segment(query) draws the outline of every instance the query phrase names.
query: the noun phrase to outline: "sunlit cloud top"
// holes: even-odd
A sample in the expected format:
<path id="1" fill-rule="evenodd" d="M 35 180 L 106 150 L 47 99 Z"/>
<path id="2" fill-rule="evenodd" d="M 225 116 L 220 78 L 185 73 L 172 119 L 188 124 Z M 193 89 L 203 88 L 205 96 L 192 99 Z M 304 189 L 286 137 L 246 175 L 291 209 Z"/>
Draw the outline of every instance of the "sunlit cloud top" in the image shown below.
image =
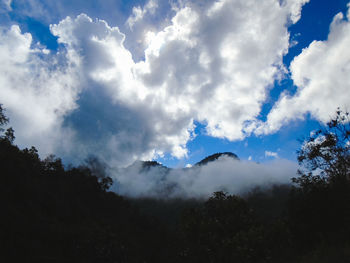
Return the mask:
<path id="1" fill-rule="evenodd" d="M 349 87 L 350 35 L 349 12 L 334 13 L 327 40 L 317 39 L 293 57 L 289 66 L 285 60 L 293 47 L 299 45 L 290 29 L 303 18 L 302 9 L 308 5 L 309 0 L 261 1 L 246 0 L 196 1 L 124 1 L 107 0 L 95 8 L 95 1 L 76 1 L 69 5 L 68 1 L 20 0 L 1 0 L 0 12 L 5 18 L 0 21 L 0 101 L 6 109 L 16 133 L 16 143 L 22 146 L 36 145 L 41 154 L 57 153 L 71 162 L 77 162 L 92 154 L 116 166 L 125 166 L 138 159 L 153 159 L 168 156 L 179 159 L 190 158 L 189 142 L 204 134 L 209 137 L 235 142 L 258 136 L 263 137 L 280 131 L 292 121 L 304 119 L 309 113 L 316 120 L 324 122 L 338 106 L 348 108 Z M 277 157 L 276 148 L 271 150 L 270 145 L 262 153 L 267 157 Z M 287 86 L 279 85 L 286 80 L 294 81 L 293 93 Z M 276 87 L 280 90 L 277 96 L 271 97 Z M 266 108 L 267 103 L 273 106 Z"/>

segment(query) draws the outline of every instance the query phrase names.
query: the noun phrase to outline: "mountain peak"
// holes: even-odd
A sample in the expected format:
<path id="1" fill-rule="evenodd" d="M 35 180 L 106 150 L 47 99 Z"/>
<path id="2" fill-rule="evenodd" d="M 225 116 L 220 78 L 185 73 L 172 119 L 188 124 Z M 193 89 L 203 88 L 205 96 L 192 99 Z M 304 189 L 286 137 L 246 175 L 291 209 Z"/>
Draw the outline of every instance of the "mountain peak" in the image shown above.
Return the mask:
<path id="1" fill-rule="evenodd" d="M 194 165 L 199 166 L 205 165 L 216 160 L 222 156 L 225 156 L 230 157 L 234 159 L 239 160 L 238 156 L 235 154 L 231 152 L 224 152 L 220 153 L 216 153 L 209 156 L 208 156 L 199 162 Z"/>

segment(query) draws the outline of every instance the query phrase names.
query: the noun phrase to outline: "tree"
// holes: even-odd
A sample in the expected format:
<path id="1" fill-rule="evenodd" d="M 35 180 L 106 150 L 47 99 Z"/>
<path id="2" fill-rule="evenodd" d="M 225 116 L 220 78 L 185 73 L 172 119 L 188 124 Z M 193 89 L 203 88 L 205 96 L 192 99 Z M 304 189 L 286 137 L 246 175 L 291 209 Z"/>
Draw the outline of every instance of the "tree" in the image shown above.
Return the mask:
<path id="1" fill-rule="evenodd" d="M 12 144 L 14 142 L 15 138 L 14 131 L 12 127 L 11 127 L 6 130 L 4 138 Z"/>
<path id="2" fill-rule="evenodd" d="M 5 131 L 4 130 L 2 127 L 9 123 L 9 118 L 6 117 L 4 113 L 5 109 L 2 106 L 2 104 L 0 104 L 0 131 L 1 133 Z M 0 136 L 0 139 L 4 139 L 12 144 L 13 143 L 15 138 L 14 133 L 14 131 L 12 127 L 9 127 L 6 131 L 4 135 L 2 136 Z"/>
<path id="3" fill-rule="evenodd" d="M 306 140 L 302 147 L 298 152 L 298 158 L 299 164 L 305 169 L 299 171 L 299 174 L 305 176 L 294 181 L 297 183 L 302 184 L 311 180 L 317 182 L 325 180 L 327 182 L 340 179 L 345 180 L 349 180 L 350 168 L 350 120 L 348 111 L 345 113 L 338 109 L 334 118 L 331 119 L 324 128 L 320 128 L 309 137 Z M 312 180 L 310 176 L 316 176 Z"/>
<path id="4" fill-rule="evenodd" d="M 98 180 L 100 186 L 103 191 L 107 191 L 112 185 L 113 183 L 113 179 L 107 175 L 107 164 L 103 162 L 95 156 L 89 156 L 85 161 L 85 167 L 90 171 L 91 175 L 96 177 Z"/>
<path id="5" fill-rule="evenodd" d="M 329 121 L 325 127 L 319 129 L 307 138 L 298 152 L 298 160 L 301 167 L 298 172 L 300 176 L 292 179 L 296 186 L 292 192 L 289 207 L 289 217 L 292 230 L 296 239 L 295 243 L 300 245 L 306 250 L 310 250 L 310 247 L 326 243 L 326 244 L 337 245 L 339 243 L 349 242 L 350 228 L 349 224 L 350 220 L 350 124 L 349 113 L 338 109 L 334 117 Z"/>
<path id="6" fill-rule="evenodd" d="M 1 128 L 9 122 L 9 119 L 5 116 L 4 111 L 5 111 L 2 106 L 2 104 L 0 104 L 0 132 L 3 132 L 4 130 L 5 129 Z"/>
<path id="7" fill-rule="evenodd" d="M 1 127 L 2 126 L 7 124 L 9 120 L 5 115 L 4 112 L 5 111 L 2 106 L 2 104 L 0 104 L 0 127 L 0 131 L 4 131 L 3 130 Z"/>
<path id="8" fill-rule="evenodd" d="M 187 248 L 185 252 L 185 261 L 194 262 L 263 262 L 266 256 L 264 246 L 262 229 L 257 222 L 253 213 L 244 199 L 234 195 L 228 195 L 223 192 L 215 192 L 211 198 L 198 208 L 189 210 L 183 217 L 182 224 L 182 230 L 184 234 Z"/>

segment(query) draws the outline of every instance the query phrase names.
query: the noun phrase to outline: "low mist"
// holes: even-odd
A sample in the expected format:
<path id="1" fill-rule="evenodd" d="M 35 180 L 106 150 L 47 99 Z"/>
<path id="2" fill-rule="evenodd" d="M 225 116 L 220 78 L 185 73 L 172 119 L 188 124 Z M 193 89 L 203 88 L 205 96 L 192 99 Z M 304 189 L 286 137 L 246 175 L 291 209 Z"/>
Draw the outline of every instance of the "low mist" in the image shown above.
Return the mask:
<path id="1" fill-rule="evenodd" d="M 115 184 L 109 189 L 119 194 L 131 197 L 172 198 L 206 198 L 216 191 L 224 191 L 233 194 L 243 194 L 257 187 L 264 188 L 268 188 L 276 184 L 289 184 L 296 173 L 298 167 L 296 163 L 282 159 L 277 159 L 273 161 L 261 164 L 249 161 L 242 161 L 222 155 L 220 158 L 205 165 L 196 165 L 190 168 L 176 169 L 171 169 L 156 163 L 144 162 L 136 162 L 132 165 L 126 168 L 118 169 L 111 169 L 111 173 Z"/>

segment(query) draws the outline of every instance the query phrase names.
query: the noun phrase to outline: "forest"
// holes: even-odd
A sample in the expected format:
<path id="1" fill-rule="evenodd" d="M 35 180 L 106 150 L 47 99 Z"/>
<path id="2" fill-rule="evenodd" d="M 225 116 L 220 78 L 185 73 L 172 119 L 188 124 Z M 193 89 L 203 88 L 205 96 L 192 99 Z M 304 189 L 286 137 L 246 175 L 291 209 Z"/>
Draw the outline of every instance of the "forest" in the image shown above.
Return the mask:
<path id="1" fill-rule="evenodd" d="M 53 155 L 41 160 L 35 147 L 21 149 L 15 145 L 15 131 L 7 126 L 9 121 L 0 105 L 0 181 L 0 194 L 1 216 L 0 222 L 1 262 L 156 262 L 222 262 L 257 263 L 262 262 L 341 263 L 350 262 L 350 137 L 349 114 L 339 110 L 329 123 L 305 139 L 298 152 L 299 171 L 289 184 L 272 186 L 267 189 L 256 188 L 240 196 L 221 191 L 215 192 L 207 199 L 183 199 L 131 198 L 109 191 L 113 178 L 98 171 L 89 161 L 77 167 L 65 167 L 60 158 Z M 199 165 L 206 165 L 206 159 Z"/>

